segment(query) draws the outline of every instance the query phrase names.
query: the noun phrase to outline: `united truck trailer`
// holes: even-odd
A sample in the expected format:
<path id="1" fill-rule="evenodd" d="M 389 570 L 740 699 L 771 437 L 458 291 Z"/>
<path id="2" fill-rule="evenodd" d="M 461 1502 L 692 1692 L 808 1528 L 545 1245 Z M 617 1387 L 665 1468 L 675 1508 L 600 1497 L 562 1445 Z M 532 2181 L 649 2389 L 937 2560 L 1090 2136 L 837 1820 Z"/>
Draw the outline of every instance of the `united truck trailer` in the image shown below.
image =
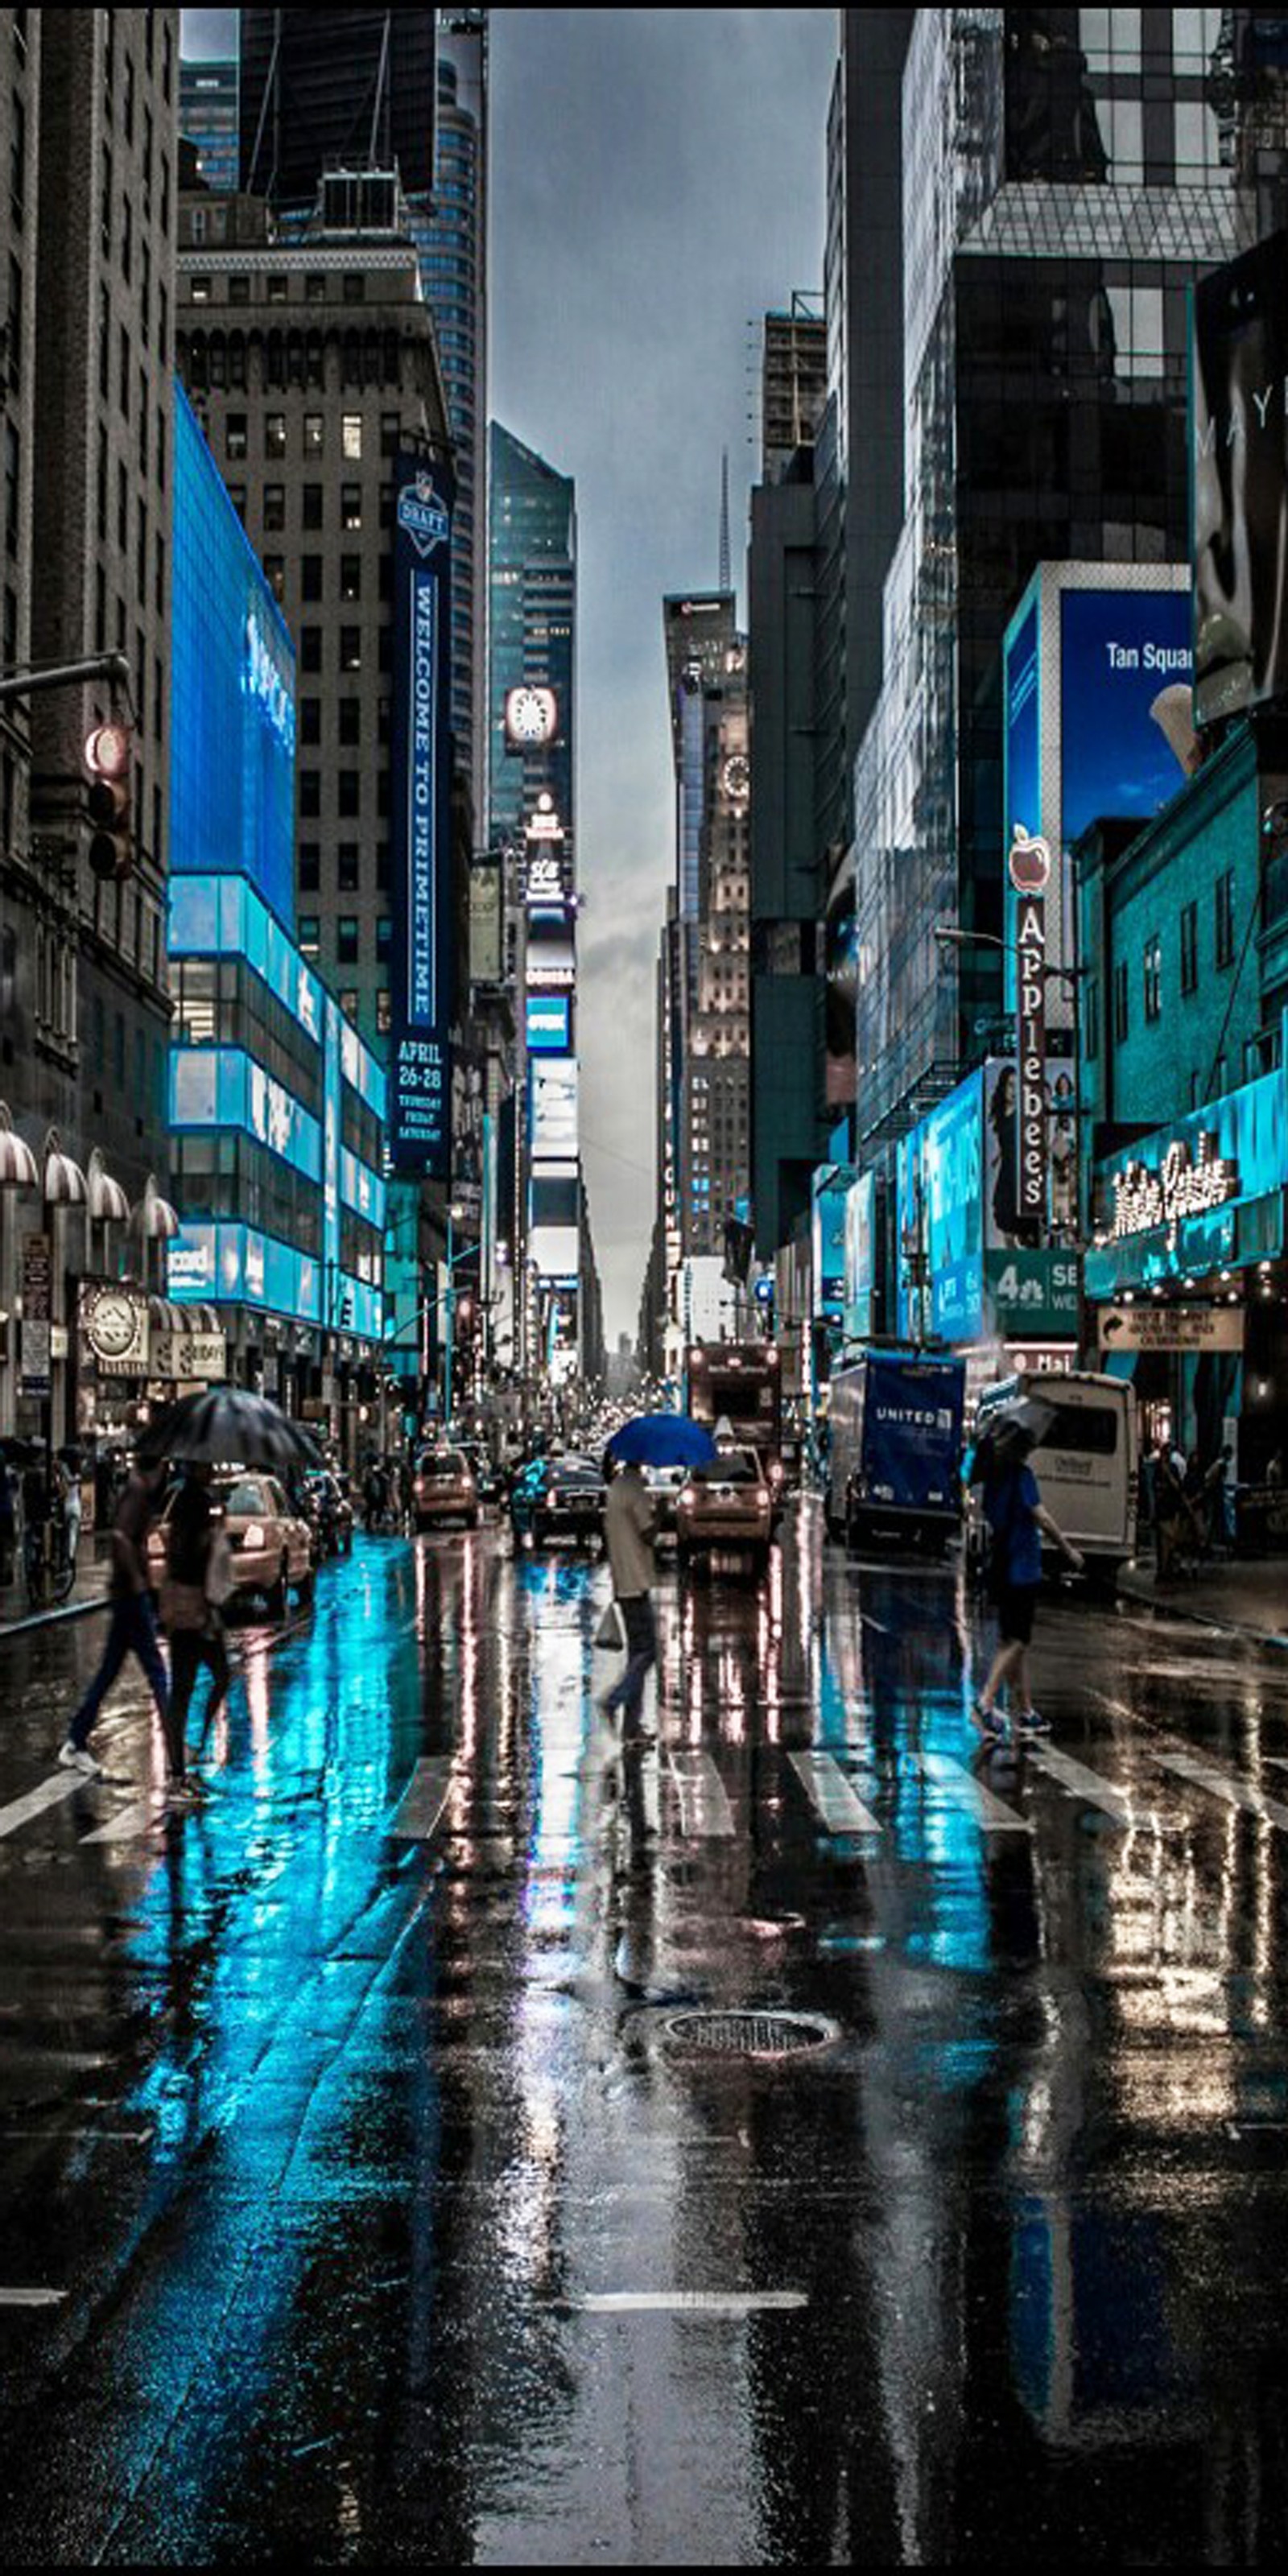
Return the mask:
<path id="1" fill-rule="evenodd" d="M 825 1509 L 829 1533 L 851 1545 L 917 1546 L 940 1553 L 960 1527 L 962 1503 L 962 1463 L 965 1368 L 963 1360 L 907 1350 L 873 1348 L 832 1375 L 830 1390 L 830 1467 Z"/>

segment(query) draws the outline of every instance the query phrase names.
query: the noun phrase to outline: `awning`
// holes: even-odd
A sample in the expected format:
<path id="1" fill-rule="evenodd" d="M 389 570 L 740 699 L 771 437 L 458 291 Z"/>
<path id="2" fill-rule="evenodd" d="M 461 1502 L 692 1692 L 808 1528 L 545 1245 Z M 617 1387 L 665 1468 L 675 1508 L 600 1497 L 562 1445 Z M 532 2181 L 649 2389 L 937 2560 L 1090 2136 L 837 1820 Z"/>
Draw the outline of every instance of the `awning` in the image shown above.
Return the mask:
<path id="1" fill-rule="evenodd" d="M 148 1298 L 149 1323 L 153 1331 L 164 1333 L 182 1333 L 198 1329 L 194 1319 L 196 1310 L 169 1300 L 155 1293 Z"/>
<path id="2" fill-rule="evenodd" d="M 89 1195 L 86 1176 L 80 1165 L 64 1152 L 56 1129 L 50 1128 L 45 1141 L 43 1184 L 43 1196 L 47 1205 L 85 1206 Z"/>
<path id="3" fill-rule="evenodd" d="M 145 1240 L 172 1241 L 180 1231 L 180 1219 L 174 1207 L 160 1195 L 153 1175 L 149 1174 L 143 1196 L 132 1212 L 132 1222 Z"/>
<path id="4" fill-rule="evenodd" d="M 34 1190 L 39 1188 L 39 1171 L 35 1155 L 27 1144 L 13 1130 L 10 1113 L 6 1104 L 0 1101 L 0 1186 Z"/>
<path id="5" fill-rule="evenodd" d="M 106 1170 L 99 1148 L 95 1147 L 91 1155 L 88 1168 L 88 1212 L 93 1221 L 121 1223 L 128 1221 L 130 1211 L 128 1198 L 124 1189 Z"/>

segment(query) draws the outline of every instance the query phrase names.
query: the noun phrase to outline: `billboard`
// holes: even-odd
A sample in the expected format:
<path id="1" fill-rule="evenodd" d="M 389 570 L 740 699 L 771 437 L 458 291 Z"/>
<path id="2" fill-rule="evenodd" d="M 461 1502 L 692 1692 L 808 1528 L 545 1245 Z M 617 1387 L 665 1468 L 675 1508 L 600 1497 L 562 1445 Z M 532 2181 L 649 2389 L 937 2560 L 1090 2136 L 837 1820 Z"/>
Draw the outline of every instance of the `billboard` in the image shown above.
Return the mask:
<path id="1" fill-rule="evenodd" d="M 865 1340 L 874 1330 L 876 1278 L 876 1174 L 869 1170 L 854 1180 L 846 1196 L 844 1301 L 844 1330 L 850 1340 Z"/>
<path id="2" fill-rule="evenodd" d="M 527 995 L 525 1017 L 526 1043 L 529 1055 L 569 1054 L 572 1046 L 572 1002 L 570 994 L 564 993 Z"/>
<path id="3" fill-rule="evenodd" d="M 530 1129 L 531 1151 L 534 1162 L 576 1158 L 578 1147 L 578 1067 L 575 1058 L 534 1063 L 530 1072 Z"/>
<path id="4" fill-rule="evenodd" d="M 172 607 L 170 658 L 170 845 L 172 874 L 239 874 L 248 880 L 288 932 L 294 925 L 295 656 L 291 638 L 182 387 L 176 383 Z"/>
<path id="5" fill-rule="evenodd" d="M 1078 1265 L 1076 1250 L 1050 1243 L 1047 1226 L 1025 1218 L 1021 1206 L 1016 1064 L 1009 1058 L 992 1060 L 969 1077 L 900 1143 L 898 1159 L 899 1247 L 898 1329 L 910 1335 L 918 1320 L 912 1259 L 920 1253 L 926 1272 L 924 1327 L 946 1341 L 963 1344 L 993 1335 L 1068 1336 L 1077 1329 Z M 1073 1119 L 1071 1097 L 1048 1112 L 1046 1160 L 1053 1206 L 1057 1185 L 1073 1194 Z M 1047 1078 L 1056 1085 L 1072 1082 L 1061 1067 Z"/>
<path id="6" fill-rule="evenodd" d="M 814 1318 L 838 1327 L 842 1324 L 846 1297 L 846 1236 L 848 1196 L 854 1173 L 847 1167 L 823 1166 L 815 1174 L 812 1209 L 812 1298 Z"/>
<path id="7" fill-rule="evenodd" d="M 1288 413 L 1282 393 L 1288 374 L 1288 234 L 1280 232 L 1196 284 L 1191 300 L 1192 545 L 1194 584 L 1195 716 L 1201 725 L 1230 715 L 1288 690 L 1288 592 L 1283 571 L 1288 554 Z"/>
<path id="8" fill-rule="evenodd" d="M 449 1034 L 454 994 L 454 925 L 450 753 L 451 519 L 455 480 L 442 462 L 399 454 L 394 463 L 390 863 L 392 894 L 389 1150 L 394 1169 L 448 1179 L 451 1172 L 451 1055 Z"/>

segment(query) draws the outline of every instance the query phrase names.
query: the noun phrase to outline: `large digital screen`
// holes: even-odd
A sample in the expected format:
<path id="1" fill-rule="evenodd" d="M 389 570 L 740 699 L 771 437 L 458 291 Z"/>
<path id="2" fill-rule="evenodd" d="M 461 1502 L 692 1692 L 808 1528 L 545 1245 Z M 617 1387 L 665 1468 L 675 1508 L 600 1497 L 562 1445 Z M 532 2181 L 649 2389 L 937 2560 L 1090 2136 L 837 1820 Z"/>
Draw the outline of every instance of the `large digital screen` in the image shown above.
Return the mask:
<path id="1" fill-rule="evenodd" d="M 531 1151 L 534 1162 L 576 1158 L 578 1147 L 578 1066 L 575 1058 L 533 1063 L 530 1073 L 530 1131 Z"/>
<path id="2" fill-rule="evenodd" d="M 1066 850 L 1100 816 L 1150 817 L 1177 792 L 1188 772 L 1166 727 L 1173 712 L 1188 728 L 1192 666 L 1190 602 L 1184 592 L 1065 588 L 1061 596 L 1061 687 L 1060 691 L 1061 839 Z"/>
<path id="3" fill-rule="evenodd" d="M 1283 390 L 1288 374 L 1288 234 L 1279 232 L 1199 282 L 1192 293 L 1191 400 L 1195 682 L 1195 719 L 1205 724 L 1281 694 L 1288 688 L 1288 416 Z"/>
<path id="4" fill-rule="evenodd" d="M 175 385 L 172 609 L 170 643 L 170 861 L 172 876 L 192 872 L 240 873 L 255 887 L 288 931 L 294 923 L 295 658 L 291 638 L 182 387 Z"/>
<path id="5" fill-rule="evenodd" d="M 527 1051 L 531 1055 L 569 1054 L 572 1043 L 572 1009 L 570 996 L 566 993 L 528 995 L 525 1016 Z"/>
<path id="6" fill-rule="evenodd" d="M 389 1152 L 395 1169 L 449 1179 L 451 1171 L 451 1021 L 454 984 L 450 743 L 452 474 L 442 463 L 401 454 L 394 467 L 390 864 L 392 889 Z"/>

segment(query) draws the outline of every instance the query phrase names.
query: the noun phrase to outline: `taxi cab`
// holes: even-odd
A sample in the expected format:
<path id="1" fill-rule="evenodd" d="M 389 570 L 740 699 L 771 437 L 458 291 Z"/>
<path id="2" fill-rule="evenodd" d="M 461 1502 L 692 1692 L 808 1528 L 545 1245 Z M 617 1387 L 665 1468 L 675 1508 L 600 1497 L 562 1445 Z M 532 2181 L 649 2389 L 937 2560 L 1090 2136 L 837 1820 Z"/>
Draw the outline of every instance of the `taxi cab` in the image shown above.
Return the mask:
<path id="1" fill-rule="evenodd" d="M 420 1533 L 440 1522 L 456 1519 L 471 1529 L 478 1526 L 480 1514 L 478 1485 L 471 1463 L 462 1450 L 448 1448 L 423 1452 L 417 1462 L 413 1482 L 412 1514 L 415 1528 Z"/>
<path id="2" fill-rule="evenodd" d="M 315 1576 L 313 1536 L 309 1522 L 292 1508 L 278 1479 L 264 1470 L 217 1470 L 210 1485 L 210 1502 L 230 1543 L 231 1577 L 228 1599 L 253 1594 L 263 1596 L 271 1616 L 281 1616 L 286 1612 L 289 1590 L 294 1589 L 303 1602 L 312 1599 Z M 179 1492 L 178 1486 L 167 1501 L 162 1518 L 151 1531 L 146 1546 L 153 1585 L 158 1589 L 166 1569 L 167 1524 Z"/>
<path id="3" fill-rule="evenodd" d="M 768 1566 L 774 1519 L 774 1494 L 757 1451 L 733 1446 L 722 1450 L 712 1463 L 691 1470 L 678 1496 L 676 1506 L 677 1560 L 682 1570 L 700 1553 L 714 1558 L 730 1554 L 748 1561 L 756 1573 Z"/>

